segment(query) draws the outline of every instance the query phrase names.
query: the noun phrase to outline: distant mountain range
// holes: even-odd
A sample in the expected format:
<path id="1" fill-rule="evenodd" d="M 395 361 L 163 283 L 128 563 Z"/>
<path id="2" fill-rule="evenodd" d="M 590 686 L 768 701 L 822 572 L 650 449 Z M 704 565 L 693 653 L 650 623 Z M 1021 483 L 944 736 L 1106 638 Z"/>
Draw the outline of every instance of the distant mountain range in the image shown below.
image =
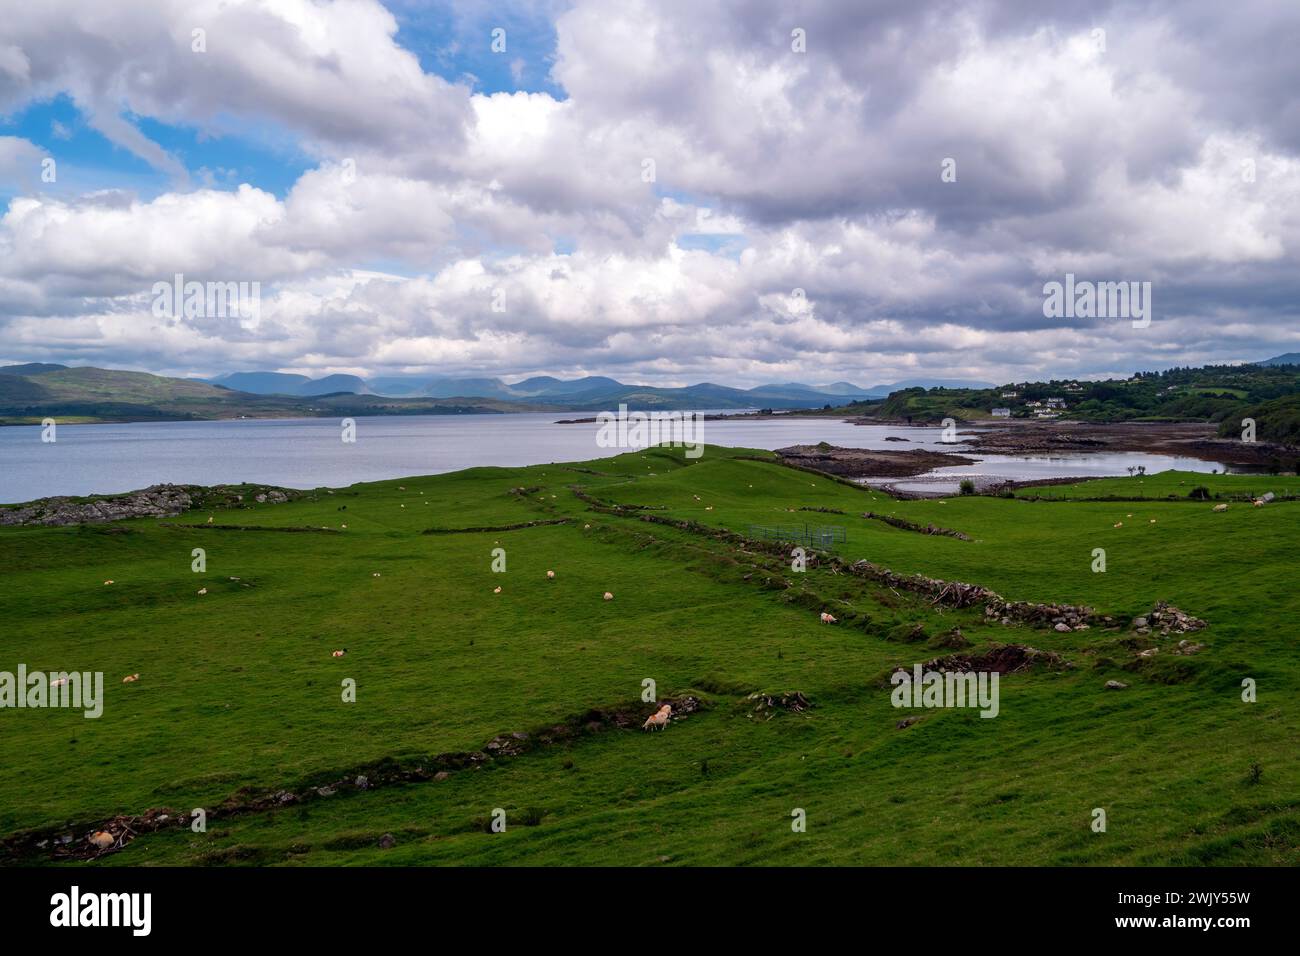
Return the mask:
<path id="1" fill-rule="evenodd" d="M 1272 366 L 1291 365 L 1300 365 L 1300 353 L 1296 352 L 1282 354 L 1270 359 L 1261 361 L 1255 364 Z"/>
<path id="2" fill-rule="evenodd" d="M 785 409 L 815 407 L 848 401 L 880 399 L 899 389 L 911 387 L 994 387 L 990 384 L 963 380 L 920 379 L 863 388 L 844 381 L 822 386 L 796 383 L 768 384 L 745 390 L 707 382 L 678 388 L 628 384 L 601 375 L 568 380 L 540 375 L 510 384 L 500 378 L 476 377 L 383 376 L 366 380 L 351 375 L 333 375 L 318 379 L 277 372 L 235 372 L 209 380 L 212 384 L 260 395 L 317 396 L 341 391 L 398 398 L 489 399 L 562 405 L 575 410 L 607 409 L 626 402 L 630 407 L 675 409 L 772 407 Z"/>

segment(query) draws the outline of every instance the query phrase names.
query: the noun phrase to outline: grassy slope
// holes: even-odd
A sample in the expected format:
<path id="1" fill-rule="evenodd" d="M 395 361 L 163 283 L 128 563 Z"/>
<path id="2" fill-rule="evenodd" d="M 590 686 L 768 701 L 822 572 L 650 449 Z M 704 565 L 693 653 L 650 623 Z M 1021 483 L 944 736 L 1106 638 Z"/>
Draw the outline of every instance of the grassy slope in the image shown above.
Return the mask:
<path id="1" fill-rule="evenodd" d="M 0 531 L 0 610 L 7 630 L 5 667 L 105 669 L 108 704 L 100 721 L 61 711 L 6 711 L 0 745 L 0 833 L 168 805 L 209 806 L 243 786 L 281 786 L 376 759 L 476 748 L 498 732 L 533 728 L 595 706 L 635 700 L 646 676 L 664 693 L 700 690 L 715 706 L 656 735 L 612 732 L 433 783 L 372 791 L 219 824 L 203 836 L 180 832 L 145 837 L 106 862 L 501 863 L 1283 863 L 1299 863 L 1296 741 L 1293 553 L 1300 503 L 1212 512 L 1208 502 L 1032 502 L 985 498 L 905 502 L 712 448 L 698 464 L 658 450 L 569 468 L 490 469 L 358 486 L 301 502 L 217 515 L 217 523 L 340 528 L 338 535 L 207 530 L 205 513 L 121 525 L 129 530 L 16 529 Z M 590 511 L 567 490 L 575 482 L 602 499 L 667 506 L 661 513 L 743 531 L 748 524 L 840 523 L 850 531 L 844 556 L 994 587 L 1012 599 L 1085 601 L 1108 613 L 1139 614 L 1163 597 L 1210 621 L 1207 650 L 1192 658 L 1162 659 L 1142 674 L 1096 663 L 1091 649 L 1115 636 L 985 626 L 977 612 L 952 613 L 815 570 L 797 580 L 825 603 L 803 602 L 743 580 L 730 555 L 696 536 Z M 1062 651 L 1080 663 L 1076 671 L 1004 678 L 1001 716 L 983 721 L 970 711 L 933 711 L 906 732 L 876 681 L 886 670 L 939 652 L 881 639 L 895 624 L 917 620 L 934 633 L 957 622 L 976 643 L 1012 639 Z M 767 721 L 747 717 L 743 691 L 802 689 L 818 707 Z M 918 535 L 854 516 L 866 508 L 965 530 L 974 541 Z M 503 524 L 567 515 L 574 524 L 503 532 L 420 536 L 420 529 Z M 1141 487 L 1162 496 L 1181 480 L 1231 490 L 1237 476 L 1148 476 Z M 478 824 L 495 806 L 542 822 L 488 835 Z M 1108 808 L 1110 831 L 1094 835 L 1087 827 L 1093 806 Z M 1240 677 L 1259 680 L 1260 703 L 1240 703 Z M 358 680 L 358 704 L 339 703 L 341 678 Z M 490 573 L 490 550 L 507 547 L 509 572 Z M 193 546 L 208 549 L 207 575 L 189 571 Z M 790 832 L 791 808 L 808 810 L 808 834 Z M 1108 572 L 1091 573 L 1092 548 L 1107 549 Z M 820 605 L 843 618 L 836 628 L 816 623 Z M 1133 685 L 1121 694 L 1100 689 L 1113 676 Z M 392 851 L 374 846 L 384 831 L 399 839 Z M 1264 767 L 1260 784 L 1246 782 L 1252 761 Z M 513 486 L 541 486 L 526 499 L 508 493 Z M 842 508 L 844 516 L 787 509 Z"/>

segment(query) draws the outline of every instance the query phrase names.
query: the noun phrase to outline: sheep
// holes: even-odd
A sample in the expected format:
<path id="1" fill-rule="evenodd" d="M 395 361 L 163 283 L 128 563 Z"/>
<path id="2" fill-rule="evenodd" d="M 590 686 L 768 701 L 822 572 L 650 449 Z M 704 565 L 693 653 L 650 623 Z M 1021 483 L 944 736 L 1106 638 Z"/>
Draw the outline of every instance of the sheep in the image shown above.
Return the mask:
<path id="1" fill-rule="evenodd" d="M 643 730 L 662 729 L 666 727 L 671 717 L 672 709 L 669 704 L 664 704 L 656 713 L 647 718 L 643 726 Z"/>
<path id="2" fill-rule="evenodd" d="M 103 850 L 107 849 L 113 846 L 116 841 L 114 837 L 106 831 L 99 831 L 88 837 L 88 841 L 98 849 Z"/>
<path id="3" fill-rule="evenodd" d="M 824 624 L 832 624 L 837 623 L 837 619 L 832 615 L 826 612 L 822 612 L 820 615 L 820 621 Z"/>
<path id="4" fill-rule="evenodd" d="M 604 593 L 603 598 L 605 601 L 609 601 L 613 599 L 613 594 L 608 591 Z"/>
<path id="5" fill-rule="evenodd" d="M 502 593 L 502 587 L 498 586 L 494 588 L 493 593 L 496 594 Z"/>
<path id="6" fill-rule="evenodd" d="M 106 586 L 114 584 L 114 581 L 111 579 L 103 581 L 105 586 Z"/>
<path id="7" fill-rule="evenodd" d="M 347 649 L 345 648 L 343 649 L 338 649 L 331 652 L 331 656 L 334 658 L 339 658 L 343 657 L 347 653 Z"/>
<path id="8" fill-rule="evenodd" d="M 555 579 L 555 572 L 552 570 L 547 570 L 546 575 L 548 579 Z"/>
<path id="9" fill-rule="evenodd" d="M 132 675 L 128 675 L 124 677 L 122 683 L 130 683 L 138 681 L 140 677 L 138 673 Z"/>
<path id="10" fill-rule="evenodd" d="M 1229 509 L 1227 503 L 1222 503 L 1214 506 L 1212 510 L 1215 512 L 1223 512 Z"/>

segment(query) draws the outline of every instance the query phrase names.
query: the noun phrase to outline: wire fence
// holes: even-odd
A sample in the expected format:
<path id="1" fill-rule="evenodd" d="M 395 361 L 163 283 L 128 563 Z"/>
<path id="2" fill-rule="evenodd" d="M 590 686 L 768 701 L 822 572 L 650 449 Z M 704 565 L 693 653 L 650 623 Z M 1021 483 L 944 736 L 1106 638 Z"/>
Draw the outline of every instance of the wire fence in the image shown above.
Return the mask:
<path id="1" fill-rule="evenodd" d="M 748 537 L 758 540 L 798 543 L 811 548 L 828 549 L 837 544 L 847 543 L 847 532 L 843 526 L 815 526 L 805 525 L 774 526 L 749 525 Z"/>

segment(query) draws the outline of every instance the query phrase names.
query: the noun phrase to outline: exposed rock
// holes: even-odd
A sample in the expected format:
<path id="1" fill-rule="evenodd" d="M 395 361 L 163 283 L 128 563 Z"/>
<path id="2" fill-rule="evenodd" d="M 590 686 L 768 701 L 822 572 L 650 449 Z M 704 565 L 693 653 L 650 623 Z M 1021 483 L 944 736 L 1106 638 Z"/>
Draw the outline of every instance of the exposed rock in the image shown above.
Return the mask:
<path id="1" fill-rule="evenodd" d="M 753 702 L 753 714 L 767 714 L 768 719 L 771 719 L 772 711 L 781 710 L 793 713 L 800 713 L 812 707 L 811 703 L 801 691 L 789 691 L 778 695 L 765 694 L 760 692 L 752 693 L 747 699 Z"/>
<path id="2" fill-rule="evenodd" d="M 108 522 L 141 517 L 171 517 L 196 508 L 225 508 L 248 507 L 241 504 L 242 495 L 232 490 L 235 486 L 211 486 L 160 484 L 142 490 L 114 496 L 99 496 L 86 500 L 64 496 L 50 497 L 0 509 L 0 526 L 36 525 L 59 526 Z M 300 496 L 296 493 L 274 488 L 266 488 L 256 497 L 259 502 L 282 503 Z"/>
<path id="3" fill-rule="evenodd" d="M 1110 690 L 1119 690 L 1128 688 L 1128 684 L 1117 680 L 1108 680 L 1105 685 L 1105 689 Z"/>
<path id="4" fill-rule="evenodd" d="M 896 723 L 896 729 L 905 729 L 909 727 L 923 719 L 921 715 L 914 715 L 904 718 Z"/>
<path id="5" fill-rule="evenodd" d="M 391 849 L 396 843 L 394 836 L 390 833 L 383 834 L 378 843 L 379 848 L 384 849 Z"/>
<path id="6" fill-rule="evenodd" d="M 1185 613 L 1168 602 L 1162 601 L 1157 603 L 1148 617 L 1149 624 L 1153 627 L 1157 627 L 1162 635 L 1167 635 L 1171 633 L 1185 633 L 1202 629 L 1208 626 L 1205 621 Z"/>

